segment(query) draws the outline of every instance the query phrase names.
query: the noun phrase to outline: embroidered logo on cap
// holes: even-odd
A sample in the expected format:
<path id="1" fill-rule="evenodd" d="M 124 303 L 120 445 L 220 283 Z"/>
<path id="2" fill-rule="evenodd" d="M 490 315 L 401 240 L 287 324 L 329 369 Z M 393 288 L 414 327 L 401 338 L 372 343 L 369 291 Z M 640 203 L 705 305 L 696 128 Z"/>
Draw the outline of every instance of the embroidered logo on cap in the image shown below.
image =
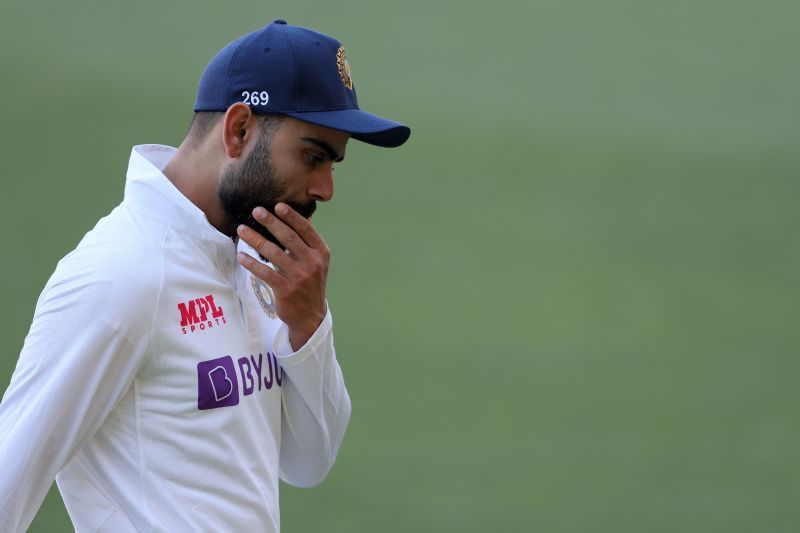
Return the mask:
<path id="1" fill-rule="evenodd" d="M 344 47 L 340 46 L 337 52 L 337 61 L 339 73 L 346 88 L 352 90 L 353 86 L 352 81 L 349 63 L 347 60 Z"/>

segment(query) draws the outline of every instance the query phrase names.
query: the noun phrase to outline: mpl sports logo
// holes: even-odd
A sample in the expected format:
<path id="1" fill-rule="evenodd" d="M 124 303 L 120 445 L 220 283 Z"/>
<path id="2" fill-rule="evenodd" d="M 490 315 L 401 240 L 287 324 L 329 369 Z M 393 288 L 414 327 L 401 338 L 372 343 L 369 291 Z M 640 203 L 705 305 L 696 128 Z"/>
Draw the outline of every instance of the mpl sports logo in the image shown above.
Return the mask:
<path id="1" fill-rule="evenodd" d="M 198 410 L 205 410 L 238 405 L 240 401 L 240 390 L 242 397 L 251 395 L 255 392 L 262 392 L 282 385 L 283 372 L 274 353 L 268 352 L 266 358 L 260 352 L 257 356 L 242 357 L 238 358 L 236 367 L 232 356 L 227 356 L 198 363 L 197 367 L 198 383 Z"/>
<path id="2" fill-rule="evenodd" d="M 213 295 L 209 294 L 208 296 L 193 299 L 187 302 L 177 304 L 180 315 L 180 322 L 181 330 L 184 335 L 213 328 L 217 326 L 225 325 L 227 322 L 222 309 L 215 304 Z"/>

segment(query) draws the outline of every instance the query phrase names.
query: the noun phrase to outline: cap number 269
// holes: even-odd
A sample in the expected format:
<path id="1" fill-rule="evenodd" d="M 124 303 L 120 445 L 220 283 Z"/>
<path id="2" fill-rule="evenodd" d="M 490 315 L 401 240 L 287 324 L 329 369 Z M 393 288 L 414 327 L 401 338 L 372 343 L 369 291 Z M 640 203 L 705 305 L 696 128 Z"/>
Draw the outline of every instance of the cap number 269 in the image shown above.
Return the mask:
<path id="1" fill-rule="evenodd" d="M 245 91 L 241 93 L 244 98 L 243 104 L 252 105 L 267 105 L 269 98 L 268 93 L 265 91 L 256 92 L 258 91 Z"/>

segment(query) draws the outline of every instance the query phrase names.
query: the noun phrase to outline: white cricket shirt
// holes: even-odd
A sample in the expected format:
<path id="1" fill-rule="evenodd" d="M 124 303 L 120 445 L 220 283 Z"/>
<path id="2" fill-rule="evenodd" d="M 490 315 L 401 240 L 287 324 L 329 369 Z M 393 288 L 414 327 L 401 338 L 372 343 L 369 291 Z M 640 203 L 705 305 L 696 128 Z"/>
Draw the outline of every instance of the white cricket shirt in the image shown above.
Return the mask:
<path id="1" fill-rule="evenodd" d="M 299 487 L 320 484 L 334 462 L 349 419 L 350 402 L 334 352 L 330 311 L 308 343 L 293 354 L 286 326 L 275 316 L 271 290 L 236 262 L 237 245 L 210 225 L 201 210 L 184 197 L 161 172 L 176 150 L 167 146 L 143 145 L 132 150 L 123 202 L 89 232 L 74 251 L 61 260 L 38 300 L 32 325 L 0 409 L 0 531 L 22 531 L 29 525 L 55 476 L 76 531 L 124 532 L 143 531 L 279 531 L 278 478 Z M 244 242 L 237 246 L 257 257 Z"/>

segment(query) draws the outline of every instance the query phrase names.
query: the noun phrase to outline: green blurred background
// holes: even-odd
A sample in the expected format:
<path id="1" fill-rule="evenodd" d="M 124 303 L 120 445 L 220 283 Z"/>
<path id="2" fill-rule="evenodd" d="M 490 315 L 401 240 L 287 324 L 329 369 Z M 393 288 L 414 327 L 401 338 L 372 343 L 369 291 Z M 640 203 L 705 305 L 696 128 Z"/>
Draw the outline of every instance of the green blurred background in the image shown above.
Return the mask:
<path id="1" fill-rule="evenodd" d="M 800 479 L 798 405 L 798 323 L 800 82 L 797 2 L 585 0 L 345 2 L 163 1 L 5 2 L 0 7 L 0 145 L 4 190 L 0 197 L 3 310 L 0 326 L 0 392 L 6 388 L 40 291 L 58 260 L 121 198 L 130 146 L 142 143 L 179 144 L 190 119 L 196 81 L 209 58 L 231 39 L 280 17 L 337 36 L 346 46 L 362 107 L 408 123 L 414 128 L 410 143 L 395 151 L 352 143 L 336 174 L 336 199 L 314 218 L 334 252 L 328 295 L 335 314 L 338 352 L 354 405 L 350 430 L 329 480 L 314 490 L 282 490 L 284 532 L 528 532 L 788 532 L 800 529 Z M 56 492 L 51 493 L 30 531 L 69 531 L 71 526 Z"/>

